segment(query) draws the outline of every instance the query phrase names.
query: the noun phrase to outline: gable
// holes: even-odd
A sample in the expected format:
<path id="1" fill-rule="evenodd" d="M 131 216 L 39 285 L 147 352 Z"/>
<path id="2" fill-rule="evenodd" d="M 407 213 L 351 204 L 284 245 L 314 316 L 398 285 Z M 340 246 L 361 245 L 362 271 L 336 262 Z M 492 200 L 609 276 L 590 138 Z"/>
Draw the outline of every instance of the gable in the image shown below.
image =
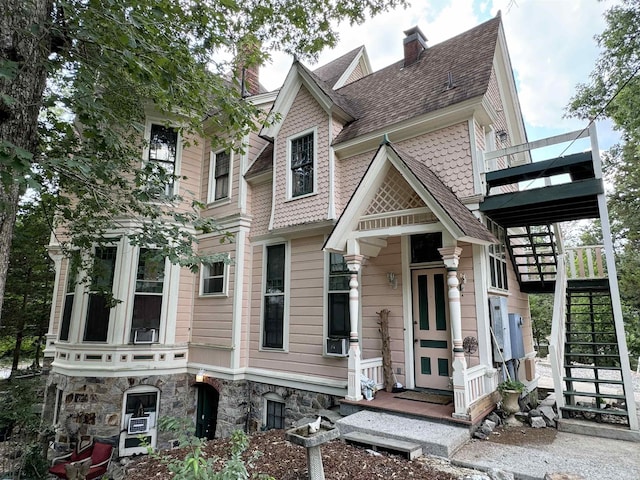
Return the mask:
<path id="1" fill-rule="evenodd" d="M 425 203 L 415 191 L 401 175 L 396 168 L 392 167 L 372 200 L 364 213 L 364 216 L 380 214 L 426 207 Z"/>

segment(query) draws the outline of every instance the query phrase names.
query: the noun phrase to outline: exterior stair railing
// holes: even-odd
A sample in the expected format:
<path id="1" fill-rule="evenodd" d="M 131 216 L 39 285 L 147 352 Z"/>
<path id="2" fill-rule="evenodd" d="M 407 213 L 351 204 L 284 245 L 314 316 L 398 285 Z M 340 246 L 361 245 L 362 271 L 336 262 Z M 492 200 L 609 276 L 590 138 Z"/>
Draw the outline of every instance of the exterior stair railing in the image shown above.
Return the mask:
<path id="1" fill-rule="evenodd" d="M 564 267 L 564 255 L 557 256 L 558 267 L 555 286 L 552 322 L 552 328 L 549 347 L 549 354 L 554 384 L 554 388 L 556 401 L 559 413 L 564 406 L 563 385 L 565 335 L 566 302 L 567 282 L 567 278 L 566 271 Z"/>

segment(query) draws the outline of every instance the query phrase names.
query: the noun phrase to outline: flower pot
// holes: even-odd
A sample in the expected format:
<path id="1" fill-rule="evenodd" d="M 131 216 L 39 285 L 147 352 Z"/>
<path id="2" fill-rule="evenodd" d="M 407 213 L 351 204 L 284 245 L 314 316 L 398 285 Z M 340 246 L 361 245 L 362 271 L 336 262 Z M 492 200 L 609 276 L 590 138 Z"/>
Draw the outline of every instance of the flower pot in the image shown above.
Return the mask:
<path id="1" fill-rule="evenodd" d="M 504 422 L 508 425 L 520 425 L 519 421 L 515 419 L 515 413 L 520 411 L 519 399 L 521 392 L 516 390 L 502 390 L 502 408 L 508 415 Z"/>

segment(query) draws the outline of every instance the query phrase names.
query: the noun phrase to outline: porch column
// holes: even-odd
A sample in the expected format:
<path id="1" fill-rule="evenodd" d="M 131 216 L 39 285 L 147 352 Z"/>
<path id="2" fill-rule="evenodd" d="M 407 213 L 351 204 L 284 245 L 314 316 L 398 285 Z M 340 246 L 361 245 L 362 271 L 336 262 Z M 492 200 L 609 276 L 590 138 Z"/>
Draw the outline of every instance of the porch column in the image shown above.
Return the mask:
<path id="1" fill-rule="evenodd" d="M 450 324 L 453 344 L 453 362 L 452 366 L 453 374 L 454 400 L 455 407 L 454 416 L 460 416 L 466 418 L 467 414 L 466 396 L 465 392 L 466 384 L 464 376 L 467 368 L 463 347 L 461 317 L 460 296 L 459 283 L 457 274 L 460 255 L 463 250 L 459 247 L 445 247 L 439 249 L 447 270 L 447 278 Z"/>
<path id="2" fill-rule="evenodd" d="M 344 258 L 351 274 L 349 286 L 350 339 L 348 367 L 348 389 L 346 399 L 354 401 L 362 400 L 360 383 L 361 367 L 361 354 L 359 346 L 358 330 L 359 300 L 359 294 L 358 273 L 362 265 L 363 256 L 358 254 L 344 255 Z"/>

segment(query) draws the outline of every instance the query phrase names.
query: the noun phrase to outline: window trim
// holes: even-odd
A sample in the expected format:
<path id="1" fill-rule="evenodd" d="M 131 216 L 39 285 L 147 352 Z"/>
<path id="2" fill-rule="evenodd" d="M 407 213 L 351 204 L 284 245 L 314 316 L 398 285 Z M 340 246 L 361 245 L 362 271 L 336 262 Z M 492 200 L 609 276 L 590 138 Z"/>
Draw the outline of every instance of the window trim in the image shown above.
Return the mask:
<path id="1" fill-rule="evenodd" d="M 92 285 L 87 285 L 82 304 L 81 319 L 82 323 L 79 334 L 79 343 L 86 344 L 109 344 L 112 342 L 113 330 L 115 321 L 114 317 L 117 307 L 117 305 L 109 309 L 108 321 L 106 336 L 105 340 L 87 340 L 86 337 L 90 304 L 92 292 Z M 111 282 L 111 291 L 112 295 L 117 296 L 117 289 L 121 280 L 120 280 L 122 264 L 122 243 L 118 240 L 113 242 L 109 242 L 101 246 L 95 245 L 92 249 L 92 253 L 95 263 L 95 258 L 96 248 L 115 248 L 114 263 Z"/>
<path id="2" fill-rule="evenodd" d="M 222 276 L 223 280 L 223 286 L 221 292 L 204 293 L 205 267 L 208 267 L 208 265 L 202 265 L 202 268 L 200 268 L 200 273 L 199 296 L 204 298 L 217 297 L 228 297 L 229 295 L 228 291 L 229 283 L 229 267 L 230 263 L 229 260 L 230 258 L 228 254 L 225 254 L 225 259 L 214 262 L 212 263 L 223 263 L 223 272 Z M 213 277 L 206 277 L 209 278 L 215 278 Z"/>
<path id="3" fill-rule="evenodd" d="M 234 153 L 232 149 L 221 149 L 210 152 L 209 167 L 209 173 L 207 195 L 207 204 L 214 204 L 225 203 L 231 200 L 232 196 L 232 183 L 233 177 Z M 227 195 L 217 199 L 215 198 L 216 190 L 216 183 L 215 170 L 217 158 L 218 155 L 228 151 L 229 155 L 228 189 Z"/>
<path id="4" fill-rule="evenodd" d="M 347 281 L 347 286 L 346 290 L 331 290 L 330 286 L 331 272 L 331 256 L 332 254 L 344 256 L 343 254 L 334 252 L 327 252 L 325 257 L 326 265 L 325 285 L 326 291 L 325 297 L 326 303 L 326 320 L 327 318 L 325 333 L 326 333 L 325 338 L 349 338 L 350 334 L 351 320 L 349 317 L 349 332 L 344 336 L 330 335 L 331 321 L 330 296 L 335 293 L 346 294 L 347 296 L 347 315 L 350 315 L 348 295 L 349 295 L 350 289 Z M 350 282 L 351 272 L 347 274 L 336 274 L 339 275 L 348 275 Z M 326 342 L 324 342 L 325 355 L 326 353 Z"/>
<path id="5" fill-rule="evenodd" d="M 151 438 L 150 446 L 155 448 L 157 444 L 158 424 L 158 420 L 160 416 L 161 402 L 161 389 L 150 385 L 138 385 L 128 389 L 122 393 L 121 418 L 121 432 L 119 440 L 119 451 L 122 456 L 129 456 L 139 454 L 147 454 L 147 446 L 125 447 L 125 442 L 127 439 L 136 438 L 137 434 L 127 434 L 128 420 L 132 415 L 127 413 L 127 402 L 129 395 L 144 394 L 156 394 L 155 412 L 148 432 L 141 435 Z"/>
<path id="6" fill-rule="evenodd" d="M 294 135 L 287 137 L 287 200 L 296 200 L 317 194 L 318 163 L 317 161 L 318 139 L 317 126 L 315 126 L 297 133 Z M 292 142 L 308 135 L 313 134 L 313 160 L 312 164 L 313 168 L 313 182 L 312 191 L 301 195 L 293 196 L 293 177 L 291 168 L 292 158 Z"/>
<path id="7" fill-rule="evenodd" d="M 508 252 L 506 244 L 506 229 L 502 227 L 487 217 L 486 222 L 488 230 L 500 241 L 500 245 L 487 245 L 487 257 L 489 261 L 487 274 L 488 286 L 490 290 L 503 293 L 509 291 L 508 277 L 509 271 L 508 258 Z M 496 279 L 496 285 L 493 284 L 492 273 L 492 266 L 501 268 L 501 273 L 502 281 L 500 285 Z M 505 258 L 500 258 L 500 251 L 496 252 L 495 249 L 502 250 Z"/>
<path id="8" fill-rule="evenodd" d="M 288 352 L 289 346 L 289 316 L 290 294 L 291 250 L 289 241 L 280 241 L 263 245 L 262 272 L 262 276 L 260 298 L 261 302 L 260 311 L 260 342 L 259 350 L 262 351 Z M 284 245 L 285 251 L 284 274 L 284 294 L 283 319 L 283 343 L 282 347 L 270 347 L 264 346 L 265 316 L 265 294 L 267 278 L 267 255 L 268 247 L 276 246 L 278 245 Z"/>
<path id="9" fill-rule="evenodd" d="M 125 336 L 125 343 L 134 345 L 134 336 L 133 317 L 135 306 L 135 300 L 137 295 L 148 296 L 149 292 L 142 292 L 138 293 L 137 288 L 137 277 L 141 254 L 142 250 L 153 250 L 153 248 L 145 247 L 136 247 L 131 264 L 131 269 L 129 273 L 132 277 L 132 287 L 128 293 L 130 300 L 130 306 L 128 313 L 128 338 Z M 168 285 L 170 281 L 170 273 L 171 265 L 166 257 L 164 261 L 163 271 L 162 292 L 159 294 L 154 292 L 153 296 L 160 296 L 161 300 L 161 305 L 157 331 L 155 339 L 152 343 L 155 344 L 162 343 L 161 334 L 164 330 L 164 326 L 167 313 L 168 304 L 170 300 L 168 294 Z"/>
<path id="10" fill-rule="evenodd" d="M 171 122 L 156 116 L 147 116 L 145 120 L 144 139 L 144 146 L 142 154 L 142 168 L 150 161 L 149 159 L 151 132 L 152 125 L 166 126 L 178 130 L 175 122 Z M 172 195 L 178 194 L 180 190 L 180 177 L 182 153 L 182 136 L 179 131 L 177 131 L 176 152 L 176 156 L 174 164 L 174 171 L 173 175 L 176 177 L 173 182 Z"/>

